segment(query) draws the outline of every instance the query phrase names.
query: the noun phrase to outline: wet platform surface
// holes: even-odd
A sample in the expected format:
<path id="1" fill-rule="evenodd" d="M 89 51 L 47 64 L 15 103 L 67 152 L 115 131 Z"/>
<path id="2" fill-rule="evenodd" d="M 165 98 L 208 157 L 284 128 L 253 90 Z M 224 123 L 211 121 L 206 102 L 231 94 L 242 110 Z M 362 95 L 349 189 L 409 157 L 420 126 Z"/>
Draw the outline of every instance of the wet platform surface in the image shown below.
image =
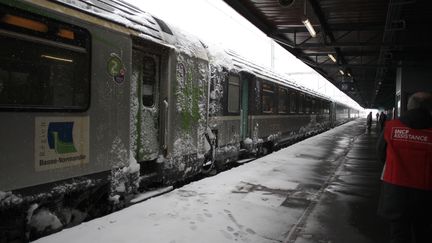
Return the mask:
<path id="1" fill-rule="evenodd" d="M 376 160 L 375 145 L 378 134 L 374 131 L 366 132 L 365 120 L 359 119 L 328 131 L 261 158 L 216 175 L 189 184 L 165 194 L 142 202 L 102 218 L 96 219 L 38 240 L 37 242 L 109 242 L 142 242 L 191 243 L 206 242 L 210 243 L 233 242 L 272 243 L 290 242 L 301 243 L 388 243 L 387 225 L 376 214 L 380 184 L 381 164 Z"/>
<path id="2" fill-rule="evenodd" d="M 380 189 L 380 178 L 382 169 L 382 165 L 378 162 L 375 148 L 378 132 L 374 127 L 371 131 L 367 131 L 356 138 L 355 139 L 337 171 L 314 208 L 305 220 L 298 227 L 295 233 L 294 240 L 289 238 L 286 242 L 307 243 L 315 242 L 324 243 L 381 243 L 388 242 L 388 227 L 385 221 L 376 215 L 376 211 Z M 365 129 L 362 125 L 359 129 Z"/>

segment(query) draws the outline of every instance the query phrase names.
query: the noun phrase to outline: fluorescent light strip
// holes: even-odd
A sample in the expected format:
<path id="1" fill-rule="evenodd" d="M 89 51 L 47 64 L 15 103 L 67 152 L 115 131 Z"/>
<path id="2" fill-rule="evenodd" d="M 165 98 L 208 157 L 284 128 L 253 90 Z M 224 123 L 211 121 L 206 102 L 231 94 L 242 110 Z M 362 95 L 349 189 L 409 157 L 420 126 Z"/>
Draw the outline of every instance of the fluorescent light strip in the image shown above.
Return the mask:
<path id="1" fill-rule="evenodd" d="M 316 37 L 316 32 L 308 19 L 306 19 L 302 21 L 305 26 L 309 32 L 312 37 Z"/>
<path id="2" fill-rule="evenodd" d="M 344 71 L 343 70 L 339 70 L 339 72 L 342 74 L 340 75 L 344 75 Z"/>
<path id="3" fill-rule="evenodd" d="M 335 64 L 337 62 L 336 58 L 331 54 L 328 54 L 328 56 Z"/>
<path id="4" fill-rule="evenodd" d="M 73 60 L 72 59 L 68 59 L 56 57 L 48 55 L 41 55 L 42 58 L 45 58 L 54 60 L 66 62 L 73 63 Z"/>

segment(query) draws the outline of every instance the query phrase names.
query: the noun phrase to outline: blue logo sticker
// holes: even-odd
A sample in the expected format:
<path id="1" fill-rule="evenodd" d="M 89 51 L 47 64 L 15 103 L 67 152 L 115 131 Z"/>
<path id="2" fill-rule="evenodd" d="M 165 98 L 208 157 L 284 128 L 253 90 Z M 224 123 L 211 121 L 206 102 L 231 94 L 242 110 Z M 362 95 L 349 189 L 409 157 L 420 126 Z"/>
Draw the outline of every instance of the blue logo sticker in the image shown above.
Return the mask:
<path id="1" fill-rule="evenodd" d="M 64 154 L 78 152 L 74 145 L 73 140 L 73 130 L 74 122 L 50 122 L 48 128 L 48 140 L 49 148 L 55 150 L 59 154 Z"/>

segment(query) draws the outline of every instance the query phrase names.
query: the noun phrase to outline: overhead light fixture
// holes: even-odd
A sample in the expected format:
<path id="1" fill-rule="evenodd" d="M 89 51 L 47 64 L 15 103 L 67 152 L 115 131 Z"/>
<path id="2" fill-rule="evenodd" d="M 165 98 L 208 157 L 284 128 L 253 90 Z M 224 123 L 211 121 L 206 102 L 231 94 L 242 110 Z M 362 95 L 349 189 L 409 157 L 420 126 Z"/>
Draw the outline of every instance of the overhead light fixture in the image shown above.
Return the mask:
<path id="1" fill-rule="evenodd" d="M 304 24 L 311 36 L 312 37 L 316 37 L 316 32 L 312 25 L 307 16 L 308 16 L 307 13 L 307 1 L 304 1 L 304 18 L 302 19 L 302 23 Z"/>
<path id="2" fill-rule="evenodd" d="M 348 72 L 347 74 L 350 78 L 351 77 L 351 73 Z"/>
<path id="3" fill-rule="evenodd" d="M 312 37 L 316 37 L 316 32 L 313 27 L 309 20 L 310 19 L 305 19 L 303 20 L 302 21 L 303 25 L 304 24 L 311 36 Z"/>
<path id="4" fill-rule="evenodd" d="M 343 70 L 340 69 L 339 72 L 342 74 L 340 75 L 344 75 L 345 74 Z"/>
<path id="5" fill-rule="evenodd" d="M 335 64 L 337 62 L 336 58 L 331 54 L 328 54 L 328 56 Z"/>

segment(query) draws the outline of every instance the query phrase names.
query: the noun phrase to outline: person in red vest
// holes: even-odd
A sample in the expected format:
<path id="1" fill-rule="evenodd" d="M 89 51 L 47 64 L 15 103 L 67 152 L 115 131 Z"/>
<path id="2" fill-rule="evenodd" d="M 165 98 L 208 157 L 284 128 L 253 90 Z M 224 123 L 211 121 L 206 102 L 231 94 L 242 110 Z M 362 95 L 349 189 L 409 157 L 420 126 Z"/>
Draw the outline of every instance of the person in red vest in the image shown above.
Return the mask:
<path id="1" fill-rule="evenodd" d="M 385 162 L 382 175 L 382 185 L 380 198 L 378 208 L 378 214 L 386 219 L 390 221 L 390 243 L 432 243 L 432 94 L 425 92 L 418 92 L 409 97 L 406 113 L 398 119 L 387 121 L 383 132 L 382 132 L 377 144 L 378 156 L 381 161 Z"/>

